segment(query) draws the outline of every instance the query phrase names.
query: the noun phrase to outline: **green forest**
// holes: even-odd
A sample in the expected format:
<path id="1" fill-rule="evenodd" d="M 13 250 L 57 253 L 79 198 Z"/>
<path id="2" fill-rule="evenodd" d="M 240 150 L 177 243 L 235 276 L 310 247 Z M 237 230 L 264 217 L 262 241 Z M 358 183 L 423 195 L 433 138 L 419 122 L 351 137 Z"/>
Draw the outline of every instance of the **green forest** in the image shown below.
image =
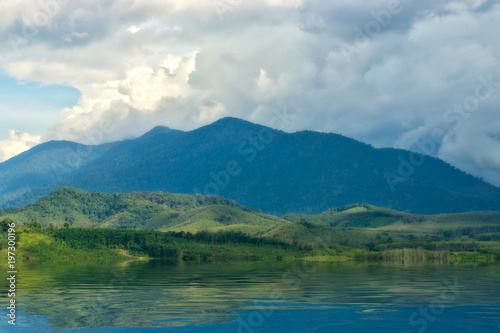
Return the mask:
<path id="1" fill-rule="evenodd" d="M 114 261 L 156 259 L 177 262 L 272 261 L 306 260 L 323 261 L 435 261 L 446 262 L 479 261 L 489 262 L 500 260 L 500 212 L 483 212 L 436 215 L 415 215 L 365 204 L 359 204 L 333 208 L 319 215 L 286 214 L 281 217 L 264 214 L 221 197 L 196 195 L 184 195 L 155 192 L 120 194 L 91 193 L 62 187 L 38 202 L 22 208 L 0 211 L 0 250 L 7 255 L 7 224 L 16 223 L 17 262 L 55 261 L 59 262 L 86 261 Z"/>

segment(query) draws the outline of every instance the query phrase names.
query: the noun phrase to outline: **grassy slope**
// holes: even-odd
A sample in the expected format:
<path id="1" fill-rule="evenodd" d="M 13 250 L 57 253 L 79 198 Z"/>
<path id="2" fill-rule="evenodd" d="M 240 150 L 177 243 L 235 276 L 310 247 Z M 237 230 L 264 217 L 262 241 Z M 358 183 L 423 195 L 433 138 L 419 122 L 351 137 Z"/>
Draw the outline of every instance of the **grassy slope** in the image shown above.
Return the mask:
<path id="1" fill-rule="evenodd" d="M 157 192 L 146 192 L 126 194 L 114 194 L 92 193 L 66 188 L 61 188 L 45 198 L 14 213 L 4 216 L 23 224 L 30 223 L 34 220 L 46 226 L 52 224 L 56 227 L 62 227 L 66 221 L 73 227 L 97 227 L 102 228 L 175 231 L 184 231 L 197 232 L 203 230 L 215 231 L 222 230 L 237 230 L 246 232 L 250 234 L 261 234 L 288 221 L 273 216 L 254 212 L 253 209 L 239 205 L 233 201 L 218 197 L 195 195 L 173 194 Z"/>
<path id="2" fill-rule="evenodd" d="M 260 234 L 268 231 L 279 225 L 289 224 L 281 219 L 276 217 L 260 213 L 244 211 L 233 207 L 219 206 L 211 205 L 204 207 L 195 209 L 184 214 L 177 219 L 177 223 L 174 227 L 160 229 L 163 231 L 183 231 L 195 233 L 204 230 L 214 231 L 225 230 L 229 230 L 246 232 L 250 234 Z"/>
<path id="3" fill-rule="evenodd" d="M 292 221 L 298 221 L 302 219 L 305 219 L 310 222 L 325 226 L 334 227 L 379 227 L 395 223 L 402 219 L 411 217 L 416 215 L 408 214 L 367 204 L 355 204 L 331 209 L 318 215 L 294 214 L 286 214 L 285 219 Z"/>
<path id="4" fill-rule="evenodd" d="M 414 215 L 364 204 L 339 207 L 317 215 L 287 214 L 284 219 L 256 212 L 250 208 L 238 205 L 234 201 L 216 197 L 170 194 L 158 192 L 149 192 L 125 194 L 113 194 L 91 193 L 66 188 L 62 188 L 37 203 L 3 216 L 22 223 L 30 223 L 33 219 L 47 226 L 61 227 L 68 221 L 73 227 L 151 230 L 198 233 L 202 231 L 240 231 L 247 234 L 282 240 L 291 244 L 309 244 L 327 254 L 356 256 L 355 250 L 377 253 L 388 258 L 405 256 L 415 250 L 416 256 L 426 256 L 425 251 L 454 251 L 465 251 L 495 255 L 500 254 L 500 212 L 482 212 L 442 215 Z M 30 255 L 49 251 L 50 246 L 56 246 L 55 255 L 61 257 L 68 245 L 50 243 L 34 238 L 24 245 Z M 116 259 L 116 253 L 90 251 L 89 256 Z M 238 245 L 232 244 L 225 249 L 231 253 Z M 409 252 L 404 255 L 397 251 L 407 248 Z M 256 253 L 260 251 L 246 249 L 241 252 Z"/>
<path id="5" fill-rule="evenodd" d="M 282 225 L 266 233 L 267 236 L 298 241 L 311 241 L 332 248 L 346 250 L 356 248 L 383 253 L 384 258 L 397 258 L 406 257 L 398 250 L 407 249 L 419 252 L 417 256 L 426 257 L 425 251 L 438 251 L 442 254 L 451 252 L 464 251 L 496 256 L 500 253 L 500 212 L 481 212 L 454 214 L 428 215 L 414 215 L 364 204 L 335 208 L 317 215 L 287 214 L 285 218 L 296 223 Z"/>
<path id="6" fill-rule="evenodd" d="M 286 220 L 297 222 L 303 219 L 309 222 L 324 226 L 332 227 L 355 228 L 375 228 L 381 231 L 394 231 L 425 234 L 430 233 L 436 233 L 448 230 L 455 230 L 467 228 L 483 232 L 488 229 L 492 232 L 500 232 L 500 212 L 479 212 L 433 215 L 417 215 L 400 212 L 367 204 L 358 204 L 335 208 L 317 215 L 291 214 L 284 215 Z"/>
<path id="7" fill-rule="evenodd" d="M 401 220 L 394 223 L 394 224 L 385 226 L 381 228 L 382 230 L 393 231 L 408 232 L 420 234 L 435 233 L 442 233 L 443 231 L 462 232 L 476 234 L 474 233 L 495 232 L 500 232 L 500 212 L 476 212 L 472 213 L 466 213 L 438 215 L 427 215 L 421 216 L 421 219 L 412 223 L 405 223 Z"/>
<path id="8" fill-rule="evenodd" d="M 264 234 L 264 236 L 286 240 L 289 240 L 299 242 L 309 242 L 324 245 L 328 247 L 338 247 L 342 246 L 358 248 L 363 247 L 368 243 L 376 238 L 377 233 L 376 230 L 356 228 L 335 228 L 327 227 L 307 222 L 298 222 L 281 225 Z"/>
<path id="9" fill-rule="evenodd" d="M 390 232 L 424 234 L 439 234 L 449 230 L 457 234 L 500 233 L 500 212 L 481 212 L 439 215 L 414 215 L 374 206 L 368 204 L 350 205 L 331 209 L 318 215 L 286 214 L 283 219 L 270 215 L 259 213 L 250 208 L 239 205 L 233 201 L 219 197 L 196 195 L 174 194 L 158 192 L 143 192 L 124 194 L 91 193 L 67 188 L 61 188 L 38 202 L 21 209 L 16 212 L 3 215 L 23 224 L 29 223 L 34 220 L 46 226 L 52 224 L 56 227 L 62 227 L 66 221 L 73 227 L 98 227 L 120 229 L 126 229 L 197 232 L 203 230 L 215 231 L 222 230 L 236 230 L 255 235 L 260 234 L 287 236 L 290 231 L 293 235 L 295 226 L 288 223 L 303 220 L 326 228 L 323 232 L 328 234 L 333 229 L 359 228 L 366 229 L 375 229 L 381 232 Z"/>

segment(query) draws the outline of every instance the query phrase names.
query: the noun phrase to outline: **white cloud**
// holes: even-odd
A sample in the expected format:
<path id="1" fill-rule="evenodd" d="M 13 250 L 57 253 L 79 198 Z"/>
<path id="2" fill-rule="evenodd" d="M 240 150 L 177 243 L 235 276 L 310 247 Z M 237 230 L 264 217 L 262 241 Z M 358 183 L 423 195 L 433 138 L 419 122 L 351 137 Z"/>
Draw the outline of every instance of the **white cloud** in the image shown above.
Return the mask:
<path id="1" fill-rule="evenodd" d="M 227 114 L 227 111 L 222 103 L 218 103 L 212 106 L 207 106 L 203 105 L 199 107 L 200 112 L 198 116 L 196 118 L 195 116 L 195 121 L 202 123 L 209 123 L 213 122 L 218 119 Z"/>
<path id="2" fill-rule="evenodd" d="M 246 2 L 220 0 L 226 5 L 222 19 L 213 1 L 192 0 L 188 1 L 163 0 L 102 2 L 91 0 L 61 6 L 51 25 L 43 28 L 18 51 L 6 53 L 2 67 L 15 78 L 58 84 L 69 84 L 82 92 L 78 105 L 61 111 L 61 119 L 43 135 L 42 140 L 65 139 L 85 142 L 85 133 L 100 127 L 104 120 L 112 120 L 115 128 L 102 139 L 109 141 L 135 136 L 158 124 L 183 129 L 191 129 L 226 115 L 236 116 L 267 125 L 276 110 L 288 106 L 300 111 L 284 130 L 308 129 L 340 133 L 375 145 L 411 148 L 416 141 L 427 139 L 436 128 L 446 131 L 436 156 L 500 186 L 500 169 L 494 127 L 500 95 L 500 89 L 480 105 L 479 110 L 463 121 L 463 125 L 454 129 L 443 117 L 448 110 L 474 92 L 479 77 L 491 75 L 500 82 L 500 47 L 497 36 L 500 26 L 500 5 L 488 0 L 449 1 L 443 0 L 402 1 L 402 12 L 391 16 L 389 24 L 348 62 L 341 50 L 342 43 L 353 43 L 357 28 L 362 29 L 376 18 L 370 13 L 388 9 L 387 0 L 370 1 L 262 0 Z M 9 32 L 22 33 L 15 19 L 33 17 L 35 11 L 25 2 L 13 1 L 0 5 L 0 38 L 5 41 Z"/>
<path id="3" fill-rule="evenodd" d="M 133 34 L 134 34 L 140 31 L 141 29 L 141 28 L 134 25 L 133 25 L 129 27 L 128 31 L 129 31 Z"/>
<path id="4" fill-rule="evenodd" d="M 13 130 L 9 130 L 10 137 L 6 140 L 0 141 L 0 161 L 4 161 L 9 159 L 23 152 L 24 152 L 37 145 L 41 142 L 41 136 L 34 136 L 27 133 L 17 132 Z"/>

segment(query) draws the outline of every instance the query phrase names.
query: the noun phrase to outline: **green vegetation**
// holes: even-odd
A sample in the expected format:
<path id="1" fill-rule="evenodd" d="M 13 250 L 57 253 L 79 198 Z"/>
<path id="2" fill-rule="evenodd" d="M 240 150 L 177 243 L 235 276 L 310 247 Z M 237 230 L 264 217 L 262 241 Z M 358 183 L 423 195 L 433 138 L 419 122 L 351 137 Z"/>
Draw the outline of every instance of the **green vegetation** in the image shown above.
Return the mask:
<path id="1" fill-rule="evenodd" d="M 312 223 L 323 226 L 337 228 L 341 227 L 346 228 L 354 227 L 376 229 L 379 231 L 391 231 L 395 232 L 427 235 L 428 234 L 452 234 L 453 236 L 472 235 L 491 232 L 493 233 L 500 232 L 500 212 L 478 212 L 451 214 L 427 215 L 416 215 L 378 207 L 364 203 L 334 208 L 317 215 L 295 214 L 287 214 L 283 217 L 289 221 L 297 222 L 301 220 L 306 220 Z"/>
<path id="2" fill-rule="evenodd" d="M 38 202 L 21 209 L 2 211 L 3 220 L 17 222 L 18 250 L 22 261 L 115 261 L 126 260 L 128 256 L 150 257 L 173 261 L 288 260 L 297 259 L 329 262 L 350 261 L 429 261 L 450 262 L 473 261 L 497 261 L 500 257 L 500 212 L 486 212 L 440 215 L 414 215 L 364 204 L 339 207 L 317 215 L 287 214 L 284 219 L 260 213 L 224 198 L 212 196 L 169 194 L 158 192 L 119 194 L 90 193 L 63 187 Z M 0 250 L 6 252 L 7 244 L 6 225 L 1 223 Z"/>
<path id="3" fill-rule="evenodd" d="M 288 260 L 304 255 L 312 250 L 312 245 L 300 243 L 290 243 L 275 239 L 249 236 L 241 232 L 221 231 L 214 233 L 203 231 L 196 234 L 181 232 L 169 232 L 103 229 L 95 229 L 73 228 L 69 229 L 45 228 L 36 223 L 26 228 L 17 228 L 17 261 L 24 261 L 96 261 L 113 262 L 136 256 L 156 258 L 169 261 L 182 261 L 195 262 L 243 260 Z M 0 236 L 0 252 L 6 255 L 7 247 L 7 235 L 4 227 Z M 123 255 L 129 253 L 133 255 Z"/>
<path id="4" fill-rule="evenodd" d="M 18 210 L 5 211 L 4 216 L 24 225 L 30 224 L 34 221 L 44 226 L 64 227 L 66 223 L 71 227 L 177 231 L 196 232 L 204 230 L 209 231 L 229 230 L 234 231 L 240 231 L 255 235 L 266 232 L 276 226 L 288 222 L 275 216 L 255 212 L 252 208 L 241 206 L 231 200 L 213 196 L 174 194 L 158 192 L 147 192 L 124 194 L 107 194 L 95 192 L 91 193 L 68 188 L 60 188 L 48 196 L 35 203 Z"/>

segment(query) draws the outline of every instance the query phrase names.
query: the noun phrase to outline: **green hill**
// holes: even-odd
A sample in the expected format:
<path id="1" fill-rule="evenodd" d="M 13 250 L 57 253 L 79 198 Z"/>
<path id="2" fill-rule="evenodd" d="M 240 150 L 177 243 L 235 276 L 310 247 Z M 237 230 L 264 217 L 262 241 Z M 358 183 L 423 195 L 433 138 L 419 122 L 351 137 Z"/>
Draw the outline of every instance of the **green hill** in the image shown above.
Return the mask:
<path id="1" fill-rule="evenodd" d="M 316 244 L 316 246 L 323 246 L 329 248 L 347 247 L 354 248 L 362 248 L 367 246 L 367 244 L 376 240 L 377 231 L 366 228 L 335 228 L 327 227 L 312 223 L 303 220 L 295 223 L 282 224 L 264 234 L 264 236 L 299 243 L 303 243 L 301 242 Z"/>
<path id="2" fill-rule="evenodd" d="M 378 207 L 364 203 L 365 204 L 353 204 L 331 209 L 318 215 L 296 214 L 286 214 L 285 219 L 296 222 L 302 219 L 306 219 L 310 222 L 325 226 L 334 227 L 359 227 L 374 228 L 393 224 L 405 219 L 416 218 L 416 215 L 404 213 L 393 210 Z"/>
<path id="3" fill-rule="evenodd" d="M 500 232 L 500 212 L 482 212 L 430 215 L 416 215 L 378 207 L 364 203 L 337 207 L 317 215 L 297 214 L 285 214 L 282 218 L 258 212 L 251 208 L 240 205 L 232 200 L 214 196 L 175 194 L 156 192 L 139 192 L 119 194 L 92 193 L 69 188 L 60 188 L 37 202 L 22 208 L 0 212 L 6 218 L 10 218 L 25 225 L 35 221 L 45 226 L 64 227 L 65 223 L 72 227 L 148 230 L 187 232 L 196 233 L 200 231 L 239 231 L 252 235 L 264 235 L 292 240 L 315 242 L 315 236 L 327 236 L 336 241 L 331 244 L 344 244 L 357 245 L 352 239 L 365 239 L 360 243 L 366 243 L 367 237 L 372 238 L 377 234 L 387 232 L 401 234 L 458 236 Z M 351 234 L 351 230 L 357 230 L 357 235 Z"/>
<path id="4" fill-rule="evenodd" d="M 60 188 L 38 202 L 19 209 L 0 210 L 0 221 L 11 219 L 22 229 L 21 246 L 26 258 L 54 258 L 74 260 L 85 257 L 93 258 L 104 257 L 115 261 L 117 249 L 124 249 L 140 254 L 173 259 L 186 256 L 206 260 L 210 258 L 282 258 L 290 251 L 295 251 L 291 258 L 306 256 L 310 261 L 319 258 L 326 260 L 418 260 L 475 260 L 480 257 L 484 260 L 495 260 L 500 257 L 500 212 L 482 212 L 441 215 L 414 215 L 366 204 L 349 205 L 331 209 L 318 215 L 287 214 L 282 218 L 261 213 L 225 198 L 213 196 L 175 194 L 156 192 L 141 192 L 118 194 L 93 193 L 67 188 Z M 7 242 L 5 224 L 0 239 L 0 250 L 5 251 Z M 100 245 L 93 253 L 87 250 L 95 247 L 93 241 Z M 317 258 L 311 260 L 313 252 Z"/>
<path id="5" fill-rule="evenodd" d="M 473 234 L 475 230 L 479 232 L 486 230 L 493 232 L 500 232 L 500 212 L 477 212 L 448 214 L 426 215 L 411 214 L 374 206 L 365 203 L 359 204 L 349 205 L 331 209 L 318 215 L 296 214 L 287 214 L 283 217 L 288 221 L 296 222 L 303 220 L 319 225 L 334 228 L 369 228 L 376 229 L 380 231 L 393 231 L 419 233 L 433 233 L 441 231 L 452 230 L 467 229 Z"/>
<path id="6" fill-rule="evenodd" d="M 197 232 L 202 230 L 213 231 L 226 230 L 241 231 L 254 235 L 266 232 L 274 227 L 288 222 L 277 217 L 256 212 L 251 208 L 239 205 L 233 201 L 219 197 L 198 195 L 173 194 L 158 192 L 148 192 L 120 194 L 91 193 L 68 188 L 60 188 L 37 202 L 5 215 L 7 217 L 26 225 L 34 221 L 45 226 L 63 227 L 67 223 L 72 227 L 127 229 L 173 231 L 184 231 Z"/>

